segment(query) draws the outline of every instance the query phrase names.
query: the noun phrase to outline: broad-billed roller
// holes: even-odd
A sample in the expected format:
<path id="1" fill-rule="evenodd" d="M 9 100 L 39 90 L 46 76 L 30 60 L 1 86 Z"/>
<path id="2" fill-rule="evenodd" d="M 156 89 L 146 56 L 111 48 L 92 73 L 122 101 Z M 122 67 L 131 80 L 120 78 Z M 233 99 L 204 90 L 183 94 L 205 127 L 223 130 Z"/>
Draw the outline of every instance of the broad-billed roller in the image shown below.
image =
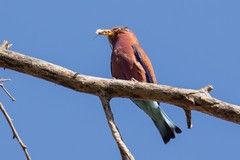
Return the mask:
<path id="1" fill-rule="evenodd" d="M 140 46 L 136 37 L 134 33 L 126 27 L 115 27 L 111 29 L 105 29 L 103 30 L 99 29 L 95 32 L 99 35 L 103 35 L 107 36 L 111 46 L 112 51 L 111 60 L 111 72 L 113 77 L 117 79 L 130 80 L 134 79 L 140 82 L 154 83 L 156 84 L 157 82 L 152 65 L 148 57 L 144 51 Z M 168 117 L 160 107 L 159 102 L 154 101 L 131 99 L 134 103 L 146 113 L 151 118 L 158 129 L 160 133 L 165 144 L 169 142 L 171 138 L 175 138 L 175 133 L 181 133 L 181 129 L 174 124 L 172 120 Z"/>

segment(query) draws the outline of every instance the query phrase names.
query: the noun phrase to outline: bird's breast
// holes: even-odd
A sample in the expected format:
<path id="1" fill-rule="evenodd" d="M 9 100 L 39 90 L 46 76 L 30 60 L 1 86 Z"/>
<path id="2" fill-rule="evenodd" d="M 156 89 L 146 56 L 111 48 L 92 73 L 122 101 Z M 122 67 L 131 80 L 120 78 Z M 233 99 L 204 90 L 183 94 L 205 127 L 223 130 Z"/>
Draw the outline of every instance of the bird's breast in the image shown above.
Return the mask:
<path id="1" fill-rule="evenodd" d="M 117 47 L 113 48 L 111 59 L 111 64 L 112 76 L 118 79 L 121 79 L 130 80 L 133 78 L 139 81 L 145 81 L 146 79 L 145 72 L 141 65 L 136 59 L 134 52 L 131 46 L 123 47 Z"/>

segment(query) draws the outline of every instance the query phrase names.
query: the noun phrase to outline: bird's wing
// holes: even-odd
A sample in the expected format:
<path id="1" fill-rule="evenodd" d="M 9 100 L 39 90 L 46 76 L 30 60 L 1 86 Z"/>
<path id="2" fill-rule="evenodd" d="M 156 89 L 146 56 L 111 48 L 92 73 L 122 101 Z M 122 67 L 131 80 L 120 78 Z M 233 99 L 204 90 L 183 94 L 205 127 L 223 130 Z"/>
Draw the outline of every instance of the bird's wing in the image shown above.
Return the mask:
<path id="1" fill-rule="evenodd" d="M 149 59 L 143 50 L 139 45 L 132 45 L 132 46 L 134 53 L 135 56 L 137 61 L 140 63 L 145 72 L 147 82 L 150 83 L 157 83 L 153 68 L 151 63 Z"/>

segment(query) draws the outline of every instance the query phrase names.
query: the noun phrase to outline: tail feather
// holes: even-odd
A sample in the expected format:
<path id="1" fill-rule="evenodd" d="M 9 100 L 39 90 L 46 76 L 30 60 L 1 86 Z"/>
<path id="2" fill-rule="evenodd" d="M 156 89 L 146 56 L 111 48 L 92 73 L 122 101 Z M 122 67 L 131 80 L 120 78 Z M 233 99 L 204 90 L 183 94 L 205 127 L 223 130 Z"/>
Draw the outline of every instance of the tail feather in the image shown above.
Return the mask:
<path id="1" fill-rule="evenodd" d="M 182 132 L 180 128 L 174 124 L 170 118 L 166 115 L 164 111 L 160 108 L 158 103 L 153 101 L 134 100 L 132 100 L 135 104 L 151 117 L 155 125 L 158 129 L 160 133 L 165 144 L 169 142 L 170 140 L 175 138 L 175 131 L 176 133 L 180 133 Z"/>
<path id="2" fill-rule="evenodd" d="M 160 133 L 165 144 L 169 142 L 171 140 L 169 139 L 174 139 L 175 137 L 174 131 L 169 126 L 166 122 L 162 120 L 163 121 L 154 121 L 153 119 L 153 121 L 155 125 L 158 129 Z"/>

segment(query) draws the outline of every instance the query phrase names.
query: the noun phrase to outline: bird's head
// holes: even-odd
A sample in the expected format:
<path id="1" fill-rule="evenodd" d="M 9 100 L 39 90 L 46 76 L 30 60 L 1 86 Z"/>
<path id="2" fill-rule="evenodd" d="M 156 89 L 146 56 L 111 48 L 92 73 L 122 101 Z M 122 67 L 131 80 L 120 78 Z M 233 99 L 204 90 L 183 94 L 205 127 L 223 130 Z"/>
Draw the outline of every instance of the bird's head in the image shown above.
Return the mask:
<path id="1" fill-rule="evenodd" d="M 121 38 L 126 40 L 124 41 L 132 41 L 134 43 L 138 43 L 137 39 L 133 32 L 129 29 L 126 27 L 115 27 L 111 29 L 98 29 L 96 30 L 96 34 L 100 35 L 104 35 L 108 37 L 109 42 L 112 44 L 119 40 Z"/>

